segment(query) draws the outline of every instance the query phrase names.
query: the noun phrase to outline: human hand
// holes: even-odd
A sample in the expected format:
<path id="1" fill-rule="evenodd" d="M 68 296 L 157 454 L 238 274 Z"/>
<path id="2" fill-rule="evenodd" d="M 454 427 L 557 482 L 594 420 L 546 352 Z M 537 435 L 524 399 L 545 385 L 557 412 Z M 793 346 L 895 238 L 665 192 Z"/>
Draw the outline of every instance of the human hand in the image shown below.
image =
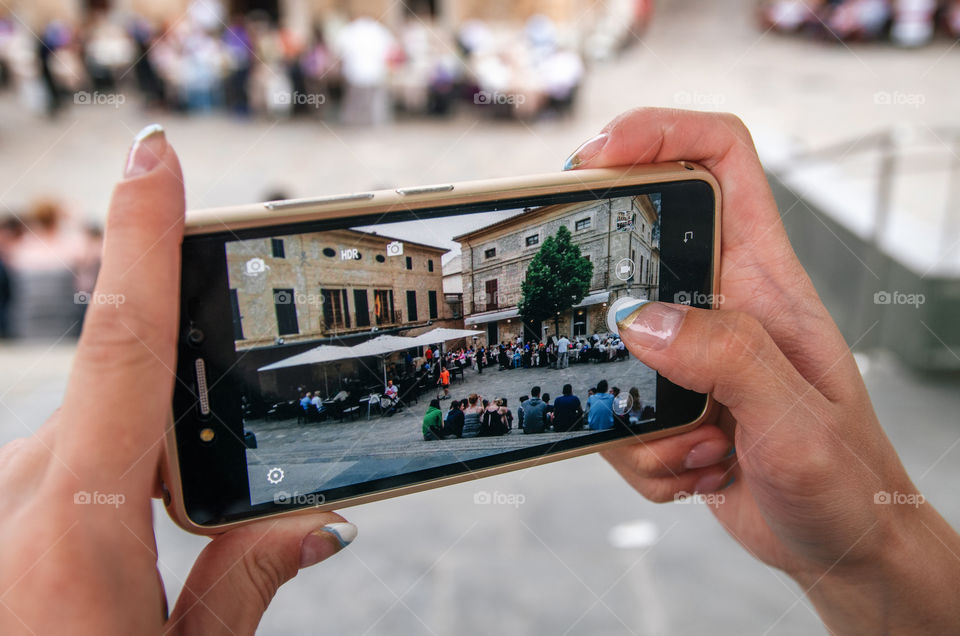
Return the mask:
<path id="1" fill-rule="evenodd" d="M 943 598 L 957 582 L 960 539 L 931 506 L 877 505 L 874 498 L 880 493 L 917 493 L 877 419 L 853 357 L 792 250 L 747 129 L 732 115 L 638 108 L 617 118 L 598 136 L 585 143 L 568 160 L 565 168 L 618 166 L 680 160 L 698 161 L 718 178 L 722 194 L 720 276 L 721 311 L 708 311 L 665 303 L 650 303 L 621 335 L 631 354 L 680 386 L 711 394 L 721 406 L 706 424 L 689 433 L 610 450 L 603 454 L 632 486 L 652 501 L 671 501 L 677 492 L 723 493 L 712 508 L 723 527 L 755 557 L 792 575 L 812 598 L 829 628 L 844 631 L 893 631 L 916 626 L 917 612 L 926 607 L 930 624 L 949 631 L 959 624 L 957 602 Z"/>
<path id="2" fill-rule="evenodd" d="M 151 496 L 159 494 L 158 471 L 165 428 L 169 425 L 175 362 L 184 195 L 179 161 L 158 126 L 139 134 L 128 158 L 124 179 L 115 187 L 107 222 L 103 263 L 90 303 L 62 407 L 32 437 L 15 440 L 0 449 L 0 486 L 4 503 L 0 531 L 0 633 L 95 633 L 99 634 L 198 633 L 253 633 L 274 592 L 302 568 L 330 557 L 356 536 L 356 528 L 332 512 L 257 522 L 217 536 L 199 555 L 168 620 L 153 528 Z"/>

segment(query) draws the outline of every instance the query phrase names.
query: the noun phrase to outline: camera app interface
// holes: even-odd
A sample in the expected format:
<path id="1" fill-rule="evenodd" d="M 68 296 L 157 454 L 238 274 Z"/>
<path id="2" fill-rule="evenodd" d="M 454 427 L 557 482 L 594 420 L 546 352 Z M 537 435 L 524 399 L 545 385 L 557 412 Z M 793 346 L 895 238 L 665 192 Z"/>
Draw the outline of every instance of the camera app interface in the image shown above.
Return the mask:
<path id="1" fill-rule="evenodd" d="M 243 380 L 242 410 L 251 503 L 309 505 L 380 479 L 385 487 L 399 485 L 398 476 L 434 470 L 437 476 L 472 469 L 485 457 L 516 458 L 519 451 L 541 455 L 616 429 L 626 435 L 651 429 L 655 417 L 656 373 L 632 358 L 607 325 L 607 308 L 618 298 L 656 299 L 660 274 L 660 194 L 646 194 L 380 224 L 228 242 L 226 247 L 237 368 Z"/>

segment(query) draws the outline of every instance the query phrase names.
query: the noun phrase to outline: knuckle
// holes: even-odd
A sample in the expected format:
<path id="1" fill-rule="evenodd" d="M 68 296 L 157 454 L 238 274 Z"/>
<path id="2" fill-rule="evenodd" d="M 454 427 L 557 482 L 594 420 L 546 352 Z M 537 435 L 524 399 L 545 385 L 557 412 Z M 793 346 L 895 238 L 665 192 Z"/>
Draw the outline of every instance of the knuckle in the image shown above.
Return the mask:
<path id="1" fill-rule="evenodd" d="M 753 364 L 766 345 L 768 337 L 762 325 L 754 318 L 747 313 L 732 311 L 723 311 L 718 313 L 718 319 L 715 323 L 715 330 L 710 340 L 711 352 L 711 359 L 721 361 L 726 365 L 735 369 L 741 369 Z"/>
<path id="2" fill-rule="evenodd" d="M 263 609 L 267 607 L 281 585 L 295 576 L 298 569 L 292 565 L 289 559 L 285 559 L 281 556 L 270 551 L 261 552 L 254 550 L 243 557 L 242 562 L 251 593 Z"/>

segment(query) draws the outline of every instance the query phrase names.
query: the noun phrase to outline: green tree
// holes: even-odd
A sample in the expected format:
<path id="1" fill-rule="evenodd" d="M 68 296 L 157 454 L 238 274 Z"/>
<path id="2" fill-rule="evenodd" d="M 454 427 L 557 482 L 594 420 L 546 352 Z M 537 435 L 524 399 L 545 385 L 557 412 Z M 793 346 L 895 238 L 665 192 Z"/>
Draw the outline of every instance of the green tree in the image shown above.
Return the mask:
<path id="1" fill-rule="evenodd" d="M 555 235 L 546 238 L 527 268 L 525 279 L 521 286 L 522 297 L 518 305 L 519 312 L 524 321 L 542 321 L 553 318 L 555 333 L 559 336 L 559 315 L 581 301 L 589 289 L 594 266 L 589 259 L 581 255 L 579 246 L 573 243 L 570 231 L 566 226 L 561 226 Z"/>

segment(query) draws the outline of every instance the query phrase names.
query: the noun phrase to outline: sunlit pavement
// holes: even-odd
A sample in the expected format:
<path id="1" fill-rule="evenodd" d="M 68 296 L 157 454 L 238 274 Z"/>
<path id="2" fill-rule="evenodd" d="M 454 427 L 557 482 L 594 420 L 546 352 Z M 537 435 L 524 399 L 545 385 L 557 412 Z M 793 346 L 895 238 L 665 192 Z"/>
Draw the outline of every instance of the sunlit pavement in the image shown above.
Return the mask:
<path id="1" fill-rule="evenodd" d="M 59 195 L 93 218 L 102 218 L 131 137 L 143 125 L 159 118 L 182 157 L 190 207 L 248 202 L 279 186 L 296 196 L 557 170 L 565 155 L 624 108 L 644 104 L 737 111 L 756 131 L 773 131 L 810 149 L 900 122 L 949 123 L 960 110 L 960 94 L 955 89 L 959 50 L 944 41 L 908 54 L 883 46 L 825 45 L 759 33 L 749 19 L 751 3 L 661 2 L 650 34 L 618 62 L 592 69 L 575 118 L 527 124 L 479 120 L 466 110 L 447 122 L 408 121 L 383 131 L 352 130 L 316 122 L 243 122 L 221 117 L 192 119 L 142 112 L 130 101 L 123 109 L 74 107 L 53 124 L 24 113 L 10 94 L 0 96 L 0 187 L 4 204 L 19 208 L 35 195 Z M 549 633 L 554 634 L 808 634 L 824 632 L 797 585 L 754 561 L 722 531 L 702 504 L 653 505 L 641 499 L 598 457 L 592 456 L 342 511 L 360 527 L 360 537 L 344 554 L 301 574 L 278 594 L 262 624 L 262 633 L 425 634 Z M 914 375 L 886 356 L 865 359 L 865 375 L 878 414 L 918 486 L 955 526 L 960 525 L 960 503 L 957 499 L 960 392 L 955 379 Z M 27 434 L 57 407 L 64 391 L 72 346 L 0 348 L 0 442 Z M 170 597 L 175 597 L 194 557 L 207 540 L 180 532 L 157 507 L 160 565 Z M 616 549 L 607 540 L 613 526 L 639 520 L 653 522 L 634 533 L 635 546 Z M 875 104 L 878 90 L 925 94 L 923 107 Z"/>

